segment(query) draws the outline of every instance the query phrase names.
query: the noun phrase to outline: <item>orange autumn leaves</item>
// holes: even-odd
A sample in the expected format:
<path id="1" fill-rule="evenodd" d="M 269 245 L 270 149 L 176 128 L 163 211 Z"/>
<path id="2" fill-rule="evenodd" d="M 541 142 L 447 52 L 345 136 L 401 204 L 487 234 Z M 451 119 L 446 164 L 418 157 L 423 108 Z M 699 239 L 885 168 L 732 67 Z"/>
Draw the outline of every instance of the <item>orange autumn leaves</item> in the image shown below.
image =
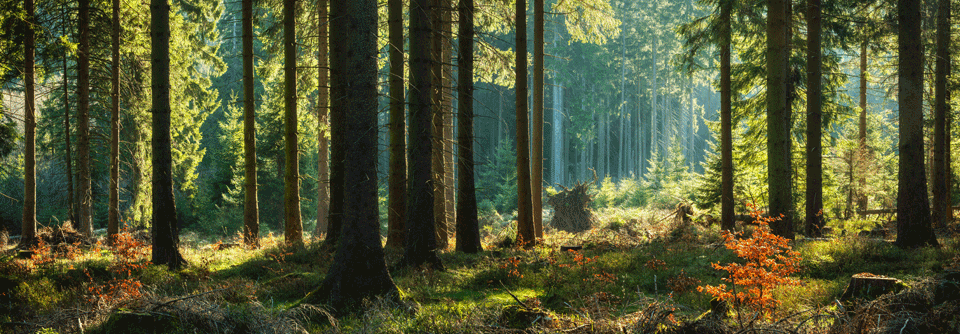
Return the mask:
<path id="1" fill-rule="evenodd" d="M 733 250 L 736 255 L 745 261 L 742 263 L 730 263 L 723 265 L 712 262 L 711 266 L 715 269 L 728 272 L 728 276 L 721 280 L 734 284 L 729 290 L 726 284 L 699 286 L 698 291 L 707 293 L 720 300 L 726 301 L 731 304 L 745 306 L 757 313 L 769 316 L 780 303 L 772 294 L 773 287 L 784 285 L 799 285 L 799 280 L 787 276 L 799 272 L 800 255 L 789 244 L 790 240 L 770 233 L 769 223 L 781 218 L 761 217 L 760 212 L 753 210 L 752 215 L 758 225 L 749 238 L 742 238 L 743 232 L 732 233 L 728 231 L 722 231 L 726 248 Z"/>

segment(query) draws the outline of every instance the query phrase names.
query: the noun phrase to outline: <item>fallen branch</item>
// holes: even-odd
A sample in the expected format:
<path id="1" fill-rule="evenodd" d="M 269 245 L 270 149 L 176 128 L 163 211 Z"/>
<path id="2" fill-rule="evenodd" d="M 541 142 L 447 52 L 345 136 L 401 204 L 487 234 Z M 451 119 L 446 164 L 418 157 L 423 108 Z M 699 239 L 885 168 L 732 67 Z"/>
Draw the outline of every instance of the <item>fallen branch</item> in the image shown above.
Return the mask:
<path id="1" fill-rule="evenodd" d="M 501 285 L 511 297 L 523 307 L 526 309 L 530 310 L 534 309 L 528 306 L 524 303 L 506 287 L 501 281 L 500 283 Z"/>

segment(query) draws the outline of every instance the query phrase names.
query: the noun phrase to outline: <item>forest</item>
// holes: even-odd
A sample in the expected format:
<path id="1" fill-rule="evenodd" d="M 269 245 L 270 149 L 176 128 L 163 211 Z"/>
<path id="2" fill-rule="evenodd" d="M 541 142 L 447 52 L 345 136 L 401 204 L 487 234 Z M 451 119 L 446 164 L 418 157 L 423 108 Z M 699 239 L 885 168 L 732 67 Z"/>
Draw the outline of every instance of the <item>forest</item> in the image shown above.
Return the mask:
<path id="1" fill-rule="evenodd" d="M 960 49 L 952 0 L 0 0 L 0 333 L 960 333 L 960 166 L 956 86 L 952 60 Z"/>

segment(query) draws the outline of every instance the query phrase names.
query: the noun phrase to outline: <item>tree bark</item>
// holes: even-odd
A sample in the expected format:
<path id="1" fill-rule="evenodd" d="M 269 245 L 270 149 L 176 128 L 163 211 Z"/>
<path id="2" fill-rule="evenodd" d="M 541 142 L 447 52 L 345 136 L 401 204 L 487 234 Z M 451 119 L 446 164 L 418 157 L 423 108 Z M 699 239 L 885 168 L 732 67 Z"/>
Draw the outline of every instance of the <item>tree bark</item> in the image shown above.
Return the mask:
<path id="1" fill-rule="evenodd" d="M 433 32 L 431 40 L 433 44 L 432 54 L 435 61 L 432 63 L 433 95 L 434 112 L 433 121 L 433 150 L 431 151 L 434 177 L 434 210 L 437 238 L 437 246 L 440 251 L 445 250 L 448 246 L 448 228 L 446 198 L 446 170 L 444 157 L 445 143 L 444 117 L 446 112 L 446 104 L 445 87 L 447 83 L 444 73 L 444 68 L 446 59 L 444 50 L 446 45 L 443 40 L 445 36 L 443 18 L 443 12 L 448 9 L 446 5 L 449 0 L 434 0 L 435 8 L 432 13 L 432 20 Z"/>
<path id="2" fill-rule="evenodd" d="M 473 81 L 474 31 L 474 0 L 460 0 L 458 5 L 459 15 L 459 21 L 458 84 L 458 136 L 457 140 L 458 148 L 458 174 L 456 226 L 456 250 L 460 252 L 475 253 L 482 251 L 479 229 L 478 214 L 474 175 L 474 148 L 473 99 L 474 85 Z"/>
<path id="3" fill-rule="evenodd" d="M 543 109 L 544 95 L 543 91 L 544 81 L 544 0 L 534 0 L 534 31 L 533 84 L 532 123 L 531 136 L 532 140 L 531 173 L 531 196 L 533 226 L 536 238 L 543 239 L 542 218 L 543 150 Z"/>
<path id="4" fill-rule="evenodd" d="M 110 158 L 110 174 L 108 220 L 107 235 L 108 233 L 108 242 L 111 246 L 120 228 L 119 205 L 119 115 L 120 112 L 119 103 L 120 94 L 119 91 L 120 51 L 120 23 L 119 19 L 120 5 L 120 0 L 112 0 L 112 26 L 111 37 L 112 41 L 111 50 L 112 59 L 111 78 L 111 137 L 110 145 L 111 149 Z"/>
<path id="5" fill-rule="evenodd" d="M 330 126 L 328 121 L 329 101 L 329 92 L 328 29 L 329 29 L 328 0 L 318 0 L 318 76 L 318 95 L 317 99 L 318 135 L 318 193 L 317 222 L 314 237 L 317 238 L 328 230 L 330 207 L 329 171 L 329 147 L 328 136 L 330 132 Z"/>
<path id="6" fill-rule="evenodd" d="M 153 211 L 152 240 L 152 263 L 167 265 L 169 269 L 176 270 L 186 263 L 179 251 L 179 235 L 176 205 L 174 200 L 172 170 L 170 123 L 171 110 L 170 105 L 170 58 L 169 53 L 170 31 L 169 21 L 170 7 L 167 0 L 151 0 L 151 34 L 152 82 L 152 167 L 153 171 L 152 190 Z"/>
<path id="7" fill-rule="evenodd" d="M 243 110 L 244 124 L 244 231 L 244 241 L 249 247 L 259 247 L 259 218 L 256 149 L 256 132 L 255 109 L 254 81 L 253 44 L 253 0 L 242 0 L 242 44 L 244 111 Z"/>
<path id="8" fill-rule="evenodd" d="M 910 248 L 924 246 L 937 246 L 938 242 L 932 230 L 924 162 L 923 134 L 922 130 L 923 114 L 923 58 L 921 32 L 921 6 L 919 0 L 899 0 L 897 10 L 899 24 L 898 37 L 898 75 L 899 79 L 898 90 L 899 114 L 899 150 L 897 216 L 898 235 L 895 244 L 904 248 Z"/>
<path id="9" fill-rule="evenodd" d="M 404 244 L 406 211 L 407 184 L 407 163 L 405 154 L 406 144 L 406 135 L 405 131 L 406 123 L 404 112 L 405 96 L 403 48 L 404 50 L 403 21 L 403 9 L 401 0 L 388 0 L 389 52 L 390 70 L 389 88 L 390 94 L 390 150 L 389 197 L 387 247 L 396 248 L 402 248 Z"/>
<path id="10" fill-rule="evenodd" d="M 867 60 L 867 42 L 863 42 L 861 46 L 860 59 L 859 105 L 860 109 L 858 126 L 859 154 L 860 163 L 864 164 L 867 157 L 868 151 L 866 132 L 867 87 L 868 83 Z M 868 205 L 868 198 L 864 190 L 866 186 L 866 178 L 861 174 L 858 187 L 860 194 L 857 201 L 858 210 L 862 211 L 867 209 Z"/>
<path id="11" fill-rule="evenodd" d="M 24 66 L 23 70 L 24 82 L 24 130 L 25 134 L 24 153 L 24 199 L 22 211 L 22 222 L 20 248 L 28 248 L 33 245 L 36 235 L 36 176 L 35 143 L 36 122 L 35 105 L 35 75 L 34 71 L 35 43 L 35 8 L 33 0 L 24 0 L 24 8 L 26 15 L 24 25 L 25 40 L 24 47 Z"/>
<path id="12" fill-rule="evenodd" d="M 735 228 L 734 213 L 733 180 L 732 133 L 732 115 L 731 70 L 730 66 L 731 54 L 731 22 L 732 0 L 720 0 L 721 21 L 720 52 L 721 61 L 720 70 L 720 84 L 721 96 L 720 111 L 721 133 L 721 229 L 731 231 Z"/>
<path id="13" fill-rule="evenodd" d="M 442 104 L 443 126 L 444 191 L 445 197 L 445 220 L 449 235 L 449 227 L 455 227 L 456 221 L 455 195 L 456 189 L 454 150 L 456 146 L 454 135 L 453 87 L 454 83 L 453 72 L 453 13 L 455 9 L 452 0 L 447 0 L 442 10 L 442 24 L 443 28 L 442 49 L 443 98 Z"/>
<path id="14" fill-rule="evenodd" d="M 807 161 L 806 176 L 806 232 L 809 237 L 822 237 L 822 229 L 825 225 L 822 214 L 823 204 L 821 126 L 821 93 L 821 9 L 821 0 L 808 0 L 807 7 L 807 22 L 808 30 L 807 53 L 807 108 L 806 117 L 807 125 L 806 134 L 807 140 L 806 157 Z"/>
<path id="15" fill-rule="evenodd" d="M 336 246 L 340 237 L 343 224 L 344 204 L 344 160 L 346 156 L 345 141 L 344 119 L 347 106 L 344 98 L 347 88 L 346 84 L 338 84 L 334 78 L 348 76 L 344 69 L 330 66 L 331 85 L 330 90 L 330 124 L 329 128 L 331 132 L 330 149 L 330 190 L 329 223 L 324 243 L 329 248 Z M 345 45 L 347 41 L 340 35 L 333 33 L 332 26 L 335 20 L 329 20 L 331 27 L 331 33 L 329 39 L 331 64 L 335 57 L 348 52 Z M 330 1 L 331 8 L 330 17 L 335 17 L 332 9 L 335 1 Z"/>
<path id="16" fill-rule="evenodd" d="M 65 156 L 65 161 L 67 178 L 68 204 L 68 213 L 70 221 L 75 223 L 78 222 L 77 213 L 76 193 L 74 188 L 72 160 L 70 114 L 69 83 L 68 81 L 67 56 L 65 52 L 62 65 L 63 69 L 64 119 Z"/>
<path id="17" fill-rule="evenodd" d="M 425 265 L 442 270 L 442 264 L 437 254 L 436 228 L 434 210 L 434 190 L 431 155 L 433 144 L 432 120 L 434 116 L 432 93 L 434 89 L 431 75 L 433 58 L 432 28 L 429 21 L 435 9 L 435 0 L 411 1 L 409 5 L 410 21 L 409 25 L 410 53 L 410 85 L 409 130 L 410 142 L 408 146 L 409 176 L 408 213 L 421 213 L 407 215 L 406 226 L 406 245 L 404 254 L 398 265 L 417 267 Z"/>
<path id="18" fill-rule="evenodd" d="M 517 243 L 531 248 L 537 241 L 532 212 L 532 200 L 529 146 L 527 93 L 528 95 L 527 74 L 526 15 L 526 0 L 516 0 L 516 55 L 515 59 L 516 73 L 516 139 L 517 145 L 516 158 L 518 198 L 518 214 L 517 218 L 518 228 Z"/>
<path id="19" fill-rule="evenodd" d="M 77 91 L 78 99 L 78 162 L 80 210 L 79 218 L 80 222 L 80 233 L 86 237 L 92 237 L 93 230 L 92 223 L 92 206 L 91 183 L 89 113 L 90 100 L 89 95 L 90 86 L 89 81 L 89 55 L 90 47 L 89 43 L 90 7 L 89 0 L 79 0 L 79 14 L 78 18 L 79 24 L 78 75 Z"/>
<path id="20" fill-rule="evenodd" d="M 298 123 L 297 106 L 297 92 L 296 83 L 297 79 L 296 20 L 296 0 L 285 0 L 283 9 L 284 13 L 284 80 L 285 84 L 284 95 L 285 104 L 284 131 L 285 150 L 284 193 L 284 221 L 285 226 L 284 233 L 285 243 L 289 245 L 302 245 L 302 223 L 300 213 L 298 141 L 297 127 Z"/>
<path id="21" fill-rule="evenodd" d="M 950 153 L 946 149 L 946 144 L 950 139 L 946 127 L 951 107 L 949 103 L 950 95 L 948 88 L 948 83 L 950 79 L 951 57 L 950 47 L 951 29 L 950 25 L 951 11 L 949 0 L 938 0 L 937 29 L 937 46 L 935 89 L 935 103 L 933 153 L 933 169 L 932 178 L 933 208 L 932 215 L 933 223 L 937 226 L 946 226 L 952 220 L 949 214 L 952 209 L 951 205 L 950 182 L 947 171 L 947 157 Z"/>
<path id="22" fill-rule="evenodd" d="M 770 216 L 781 218 L 770 225 L 774 234 L 787 238 L 793 239 L 792 216 L 792 191 L 791 187 L 792 173 L 790 143 L 789 109 L 787 84 L 788 78 L 788 24 L 786 0 L 770 0 L 768 4 L 767 27 L 767 127 L 768 133 L 767 137 L 769 204 Z"/>
<path id="23" fill-rule="evenodd" d="M 344 68 L 333 73 L 333 86 L 349 86 L 344 92 L 346 117 L 344 124 L 352 139 L 346 142 L 345 149 L 350 153 L 344 163 L 344 182 L 351 186 L 344 191 L 344 204 L 343 235 L 327 275 L 317 292 L 318 299 L 331 305 L 338 315 L 360 306 L 363 300 L 381 296 L 397 298 L 399 293 L 387 270 L 379 235 L 377 181 L 377 156 L 378 132 L 369 130 L 377 128 L 377 2 L 373 0 L 355 0 L 351 1 L 332 1 L 331 6 L 331 17 L 338 18 L 332 21 L 331 33 L 350 42 L 344 52 L 331 54 L 331 68 Z"/>

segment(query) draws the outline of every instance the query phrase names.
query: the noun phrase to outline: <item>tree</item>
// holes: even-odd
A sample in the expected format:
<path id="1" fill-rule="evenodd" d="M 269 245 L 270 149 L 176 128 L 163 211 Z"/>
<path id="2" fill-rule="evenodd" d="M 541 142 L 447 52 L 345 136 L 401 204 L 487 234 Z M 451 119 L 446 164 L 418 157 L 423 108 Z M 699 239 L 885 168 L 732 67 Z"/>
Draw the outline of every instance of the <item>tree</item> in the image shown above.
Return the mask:
<path id="1" fill-rule="evenodd" d="M 328 122 L 329 90 L 328 47 L 328 25 L 329 19 L 327 10 L 328 0 L 318 0 L 318 11 L 318 94 L 317 101 L 318 133 L 318 195 L 317 222 L 315 236 L 327 231 L 330 204 L 329 183 L 328 135 L 330 130 Z"/>
<path id="2" fill-rule="evenodd" d="M 900 247 L 909 248 L 924 246 L 939 246 L 931 226 L 931 220 L 927 195 L 927 185 L 924 164 L 924 155 L 922 126 L 923 120 L 923 59 L 921 29 L 921 8 L 920 0 L 899 0 L 897 9 L 898 25 L 898 65 L 899 139 L 899 152 L 897 210 L 897 237 L 895 244 Z"/>
<path id="3" fill-rule="evenodd" d="M 807 105 L 806 118 L 807 122 L 806 137 L 807 146 L 806 151 L 806 232 L 808 236 L 817 237 L 822 235 L 821 230 L 825 224 L 822 211 L 823 207 L 822 159 L 821 136 L 821 42 L 821 11 L 820 0 L 808 0 L 807 7 L 807 23 L 808 27 L 807 54 Z"/>
<path id="4" fill-rule="evenodd" d="M 284 0 L 283 6 L 284 16 L 284 93 L 285 106 L 284 121 L 285 162 L 284 183 L 284 216 L 285 228 L 284 233 L 285 243 L 292 245 L 302 244 L 302 225 L 300 213 L 299 174 L 299 160 L 297 136 L 297 94 L 296 83 L 297 79 L 296 40 L 296 0 Z"/>
<path id="5" fill-rule="evenodd" d="M 950 21 L 951 15 L 950 0 L 938 0 L 937 29 L 935 95 L 933 155 L 932 163 L 933 203 L 932 218 L 934 223 L 940 226 L 944 226 L 952 220 L 951 214 L 952 210 L 951 205 L 949 161 L 950 153 L 946 146 L 950 139 L 950 133 L 947 128 L 950 111 L 950 92 L 947 86 L 950 79 L 951 61 L 950 42 L 951 34 Z"/>
<path id="6" fill-rule="evenodd" d="M 434 113 L 432 101 L 433 83 L 431 76 L 433 48 L 431 36 L 432 28 L 429 21 L 435 9 L 433 0 L 411 1 L 409 5 L 410 20 L 409 27 L 410 73 L 409 118 L 409 134 L 410 142 L 408 146 L 409 180 L 407 212 L 416 212 L 421 214 L 408 214 L 406 221 L 406 247 L 398 266 L 406 266 L 417 267 L 425 265 L 438 269 L 444 269 L 437 253 L 437 244 L 435 226 L 434 203 L 434 190 L 432 164 L 433 137 L 432 122 Z"/>
<path id="7" fill-rule="evenodd" d="M 447 103 L 446 88 L 448 81 L 444 70 L 447 57 L 444 29 L 446 25 L 443 21 L 450 0 L 434 0 L 434 9 L 432 13 L 433 34 L 431 40 L 433 48 L 432 52 L 434 60 L 431 67 L 432 71 L 433 85 L 432 95 L 434 107 L 433 126 L 433 142 L 432 158 L 434 183 L 434 210 L 437 238 L 437 247 L 441 250 L 447 249 L 448 243 L 448 230 L 446 198 L 446 167 L 444 153 L 446 144 L 444 120 L 446 111 L 448 113 Z"/>
<path id="8" fill-rule="evenodd" d="M 482 251 L 479 229 L 478 214 L 474 176 L 474 148 L 473 99 L 474 86 L 473 81 L 474 33 L 474 5 L 473 0 L 460 0 L 458 6 L 460 20 L 459 24 L 458 81 L 458 136 L 457 141 L 458 147 L 458 171 L 456 229 L 456 250 L 461 252 L 474 253 Z"/>
<path id="9" fill-rule="evenodd" d="M 112 26 L 111 37 L 112 41 L 111 50 L 112 59 L 111 74 L 111 104 L 110 175 L 109 203 L 108 212 L 108 242 L 112 245 L 116 234 L 119 233 L 119 156 L 119 131 L 120 123 L 119 119 L 120 109 L 120 81 L 119 77 L 120 69 L 120 21 L 119 17 L 120 7 L 120 0 L 112 0 Z"/>
<path id="10" fill-rule="evenodd" d="M 542 191 L 543 169 L 542 165 L 543 155 L 543 108 L 544 98 L 543 93 L 544 71 L 543 60 L 544 54 L 544 5 L 543 0 L 534 0 L 534 31 L 533 86 L 532 119 L 531 135 L 532 139 L 531 174 L 531 199 L 533 226 L 536 238 L 543 239 L 542 222 Z"/>
<path id="11" fill-rule="evenodd" d="M 860 106 L 858 123 L 859 155 L 861 159 L 865 158 L 868 149 L 867 144 L 866 126 L 867 115 L 866 111 L 867 107 L 867 78 L 868 74 L 867 69 L 867 42 L 863 41 L 861 45 L 859 71 L 859 108 Z M 866 178 L 862 174 L 858 182 L 861 193 L 858 199 L 857 204 L 859 210 L 866 210 L 868 206 L 868 197 L 862 193 L 866 185 Z"/>
<path id="12" fill-rule="evenodd" d="M 153 215 L 152 236 L 152 263 L 166 265 L 172 270 L 176 270 L 186 263 L 179 251 L 179 230 L 177 224 L 177 211 L 174 199 L 173 188 L 170 125 L 170 59 L 169 48 L 170 42 L 169 5 L 168 0 L 151 0 L 151 54 L 152 66 L 151 71 L 152 89 L 152 170 L 153 174 L 152 187 Z"/>
<path id="13" fill-rule="evenodd" d="M 791 239 L 793 238 L 792 216 L 792 189 L 791 184 L 792 176 L 791 153 L 790 149 L 791 143 L 788 98 L 788 39 L 787 0 L 769 0 L 768 4 L 767 27 L 767 120 L 768 141 L 767 145 L 769 201 L 769 214 L 774 217 L 782 215 L 782 218 L 770 226 L 774 234 Z"/>
<path id="14" fill-rule="evenodd" d="M 242 0 L 242 35 L 243 79 L 244 109 L 243 113 L 244 181 L 244 241 L 248 246 L 259 247 L 259 213 L 257 191 L 258 191 L 257 178 L 256 137 L 253 50 L 253 0 Z"/>
<path id="15" fill-rule="evenodd" d="M 532 213 L 529 144 L 527 112 L 527 56 L 526 33 L 526 0 L 516 0 L 516 52 L 515 56 L 516 76 L 515 90 L 516 94 L 516 138 L 517 146 L 516 159 L 518 199 L 517 218 L 518 229 L 517 242 L 531 247 L 537 243 Z"/>
<path id="16" fill-rule="evenodd" d="M 404 46 L 403 29 L 403 9 L 401 0 L 388 0 L 388 15 L 390 76 L 389 80 L 390 104 L 390 149 L 389 198 L 387 247 L 400 248 L 404 245 L 404 222 L 406 218 L 407 176 L 407 163 L 405 154 L 406 142 L 404 108 L 405 96 L 403 50 Z"/>
<path id="17" fill-rule="evenodd" d="M 733 0 L 720 0 L 720 19 L 721 23 L 720 50 L 721 63 L 720 68 L 720 86 L 721 96 L 720 111 L 721 135 L 721 229 L 731 231 L 735 228 L 734 216 L 733 175 L 732 124 L 732 108 L 731 71 L 730 65 L 731 57 L 731 13 L 733 5 Z"/>
<path id="18" fill-rule="evenodd" d="M 77 146 L 78 160 L 80 211 L 79 217 L 80 223 L 80 232 L 86 237 L 92 237 L 93 230 L 92 223 L 92 203 L 91 184 L 89 112 L 90 104 L 90 79 L 89 75 L 90 59 L 90 27 L 90 5 L 89 0 L 79 0 L 79 12 L 78 17 L 79 25 L 78 74 L 77 90 L 78 100 L 78 142 Z"/>
<path id="19" fill-rule="evenodd" d="M 454 9 L 452 0 L 447 0 L 441 10 L 442 16 L 442 23 L 441 56 L 443 84 L 441 89 L 443 98 L 442 104 L 443 128 L 443 149 L 444 179 L 443 183 L 445 198 L 444 202 L 445 224 L 449 236 L 449 229 L 456 223 L 455 198 L 455 169 L 454 152 L 455 144 L 453 121 L 454 117 L 453 100 L 453 47 L 453 15 Z M 443 243 L 450 243 L 447 239 Z"/>
<path id="20" fill-rule="evenodd" d="M 331 132 L 330 149 L 330 202 L 327 234 L 324 242 L 327 247 L 332 247 L 337 245 L 343 225 L 344 203 L 344 167 L 343 162 L 346 156 L 345 147 L 345 132 L 343 122 L 347 106 L 344 99 L 346 87 L 334 83 L 333 78 L 348 75 L 342 72 L 344 69 L 331 66 L 330 71 L 331 76 L 330 97 L 330 121 L 329 128 Z M 329 41 L 331 61 L 337 54 L 347 52 L 344 48 L 345 41 L 342 36 L 331 32 Z M 331 0 L 331 13 L 330 17 L 334 17 L 332 11 L 333 2 Z M 332 23 L 336 20 L 328 20 Z"/>
<path id="21" fill-rule="evenodd" d="M 368 130 L 377 127 L 377 2 L 373 0 L 357 0 L 353 1 L 332 1 L 331 6 L 331 17 L 338 18 L 332 21 L 331 34 L 350 42 L 347 48 L 331 54 L 331 67 L 344 69 L 332 72 L 332 85 L 343 90 L 346 102 L 345 130 L 352 135 L 345 148 L 350 153 L 345 162 L 344 182 L 351 186 L 345 190 L 343 235 L 327 275 L 317 292 L 317 299 L 326 302 L 333 307 L 336 313 L 343 313 L 359 306 L 362 301 L 377 296 L 389 296 L 395 298 L 399 293 L 387 270 L 379 235 L 377 184 L 377 131 Z"/>
<path id="22" fill-rule="evenodd" d="M 35 104 L 35 75 L 34 71 L 35 41 L 35 28 L 36 20 L 34 4 L 33 0 L 25 0 L 24 5 L 25 14 L 24 27 L 24 67 L 23 71 L 24 81 L 24 130 L 25 134 L 24 153 L 24 191 L 23 214 L 21 233 L 21 247 L 32 245 L 36 236 L 36 171 L 35 148 L 36 119 Z"/>

